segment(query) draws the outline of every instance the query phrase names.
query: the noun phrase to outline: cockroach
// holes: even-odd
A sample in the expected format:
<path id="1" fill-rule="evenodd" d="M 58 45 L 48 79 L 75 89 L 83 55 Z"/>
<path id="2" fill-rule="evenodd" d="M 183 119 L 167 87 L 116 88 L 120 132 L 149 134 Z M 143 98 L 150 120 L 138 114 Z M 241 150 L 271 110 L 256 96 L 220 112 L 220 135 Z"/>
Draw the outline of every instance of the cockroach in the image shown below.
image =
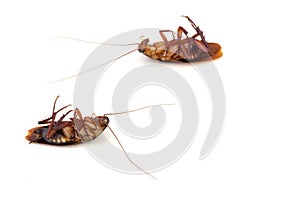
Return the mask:
<path id="1" fill-rule="evenodd" d="M 64 121 L 64 118 L 74 110 L 70 110 L 64 114 L 57 120 L 56 119 L 57 114 L 71 105 L 64 106 L 55 112 L 55 107 L 57 100 L 60 96 L 57 96 L 54 102 L 52 112 L 52 116 L 44 120 L 38 121 L 38 124 L 43 124 L 43 126 L 39 126 L 28 130 L 28 134 L 25 138 L 31 143 L 39 143 L 53 145 L 61 145 L 59 146 L 77 144 L 87 142 L 94 139 L 100 135 L 107 127 L 111 132 L 117 141 L 128 160 L 136 167 L 153 178 L 155 178 L 152 175 L 140 167 L 130 159 L 123 146 L 116 135 L 113 131 L 109 126 L 109 120 L 108 115 L 114 115 L 127 113 L 136 111 L 147 108 L 164 105 L 173 105 L 171 104 L 163 104 L 144 107 L 129 111 L 116 113 L 109 113 L 102 116 L 83 117 L 79 109 L 77 107 L 74 111 L 74 116 L 67 121 Z"/>
<path id="2" fill-rule="evenodd" d="M 200 61 L 210 59 L 214 59 L 218 58 L 222 56 L 221 46 L 216 43 L 209 43 L 207 42 L 203 33 L 197 25 L 187 16 L 183 16 L 189 21 L 196 32 L 192 37 L 188 37 L 188 32 L 181 26 L 178 27 L 177 32 L 177 38 L 175 38 L 174 32 L 170 30 L 160 30 L 159 33 L 163 41 L 154 43 L 149 45 L 149 39 L 144 39 L 138 46 L 138 51 L 151 58 L 156 60 L 168 62 L 189 62 Z M 168 40 L 164 33 L 168 32 L 172 33 L 173 38 L 172 40 Z M 182 38 L 183 33 L 187 37 L 183 39 Z M 201 40 L 195 39 L 200 36 Z"/>
<path id="3" fill-rule="evenodd" d="M 175 36 L 175 32 L 171 30 L 160 30 L 159 33 L 163 41 L 157 42 L 149 45 L 149 39 L 147 38 L 143 40 L 139 43 L 125 44 L 112 44 L 91 42 L 83 40 L 67 37 L 56 37 L 59 38 L 67 38 L 85 42 L 107 45 L 123 46 L 130 45 L 138 45 L 137 49 L 132 50 L 109 61 L 88 70 L 72 76 L 70 76 L 60 80 L 59 81 L 65 80 L 94 70 L 104 65 L 116 60 L 129 54 L 137 50 L 141 53 L 152 59 L 157 60 L 164 62 L 190 62 L 203 61 L 213 59 L 217 59 L 223 55 L 220 44 L 216 43 L 207 42 L 204 35 L 203 31 L 187 16 L 181 16 L 186 18 L 190 22 L 191 26 L 195 29 L 196 33 L 191 37 L 188 36 L 188 32 L 181 26 L 178 27 L 177 32 L 177 39 Z M 172 40 L 168 40 L 165 33 L 170 32 L 174 38 Z M 199 36 L 201 40 L 195 38 Z M 182 37 L 185 35 L 185 38 Z"/>

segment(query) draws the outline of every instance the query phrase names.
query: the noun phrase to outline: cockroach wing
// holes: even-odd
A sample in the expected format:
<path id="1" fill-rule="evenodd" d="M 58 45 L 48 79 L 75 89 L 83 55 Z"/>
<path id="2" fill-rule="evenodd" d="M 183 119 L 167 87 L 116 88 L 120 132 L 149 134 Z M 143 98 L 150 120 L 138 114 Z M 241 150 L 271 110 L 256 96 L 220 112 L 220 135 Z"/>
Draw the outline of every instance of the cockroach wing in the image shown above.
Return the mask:
<path id="1" fill-rule="evenodd" d="M 104 129 L 101 126 L 101 125 L 97 119 L 97 117 L 84 117 L 83 119 L 81 112 L 76 107 L 74 114 L 74 118 L 73 120 L 74 124 L 74 128 L 80 138 L 81 138 L 82 142 L 85 142 L 94 139 L 102 133 Z"/>

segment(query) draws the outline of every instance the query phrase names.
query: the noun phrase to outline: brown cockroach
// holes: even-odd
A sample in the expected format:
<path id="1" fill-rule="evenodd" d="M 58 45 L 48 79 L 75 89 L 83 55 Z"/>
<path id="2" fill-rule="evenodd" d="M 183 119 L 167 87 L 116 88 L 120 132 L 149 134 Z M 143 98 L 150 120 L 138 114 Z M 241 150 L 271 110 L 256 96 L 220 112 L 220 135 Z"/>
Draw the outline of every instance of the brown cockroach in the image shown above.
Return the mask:
<path id="1" fill-rule="evenodd" d="M 125 44 L 112 44 L 91 42 L 83 40 L 68 37 L 66 38 L 73 39 L 79 41 L 99 44 L 121 46 L 134 45 L 138 45 L 138 48 L 128 52 L 112 60 L 112 61 L 130 53 L 137 50 L 147 56 L 155 60 L 167 62 L 190 62 L 199 61 L 218 58 L 222 56 L 221 46 L 217 43 L 210 43 L 206 41 L 204 34 L 196 24 L 187 16 L 181 16 L 186 18 L 189 21 L 196 32 L 192 37 L 188 37 L 188 32 L 181 26 L 178 27 L 177 32 L 177 39 L 175 36 L 175 32 L 171 30 L 160 30 L 159 33 L 163 41 L 149 44 L 149 39 L 147 38 L 143 40 L 139 43 Z M 172 40 L 168 40 L 165 34 L 167 32 L 171 33 L 173 38 Z M 183 39 L 182 37 L 183 33 L 186 37 Z M 199 36 L 201 40 L 195 39 Z"/>
<path id="2" fill-rule="evenodd" d="M 102 116 L 83 117 L 79 109 L 77 107 L 74 111 L 74 117 L 68 121 L 64 121 L 64 118 L 74 110 L 70 110 L 64 114 L 56 121 L 56 115 L 64 109 L 70 106 L 70 105 L 65 106 L 56 111 L 55 112 L 55 107 L 57 100 L 60 96 L 57 96 L 54 102 L 52 113 L 52 116 L 44 120 L 39 121 L 38 124 L 44 124 L 44 126 L 39 126 L 28 130 L 28 134 L 25 138 L 31 143 L 38 143 L 54 145 L 69 145 L 82 143 L 87 142 L 96 138 L 108 127 L 114 137 L 117 141 L 128 160 L 136 167 L 153 178 L 155 178 L 152 175 L 140 167 L 132 161 L 126 152 L 118 138 L 113 131 L 109 126 L 109 120 L 108 115 L 114 115 L 127 113 L 136 111 L 147 108 L 164 105 L 173 105 L 171 104 L 163 104 L 144 107 L 129 111 L 116 113 L 109 113 Z"/>
<path id="3" fill-rule="evenodd" d="M 65 114 L 63 114 L 56 122 L 56 115 L 64 109 L 70 106 L 70 105 L 65 106 L 60 109 L 56 111 L 55 110 L 56 103 L 59 96 L 57 96 L 54 102 L 52 113 L 52 116 L 44 120 L 38 121 L 38 124 L 45 124 L 42 126 L 36 127 L 28 130 L 28 134 L 25 138 L 30 142 L 47 144 L 54 145 L 67 145 L 83 143 L 93 139 L 100 135 L 108 125 L 109 121 L 108 117 L 104 116 L 88 117 L 83 118 L 81 113 L 77 107 L 74 111 L 74 117 L 68 121 L 64 121 L 64 118 L 74 110 L 70 110 Z"/>
<path id="4" fill-rule="evenodd" d="M 175 33 L 170 30 L 160 30 L 159 33 L 163 41 L 157 42 L 149 45 L 149 38 L 143 40 L 139 43 L 125 44 L 112 44 L 91 42 L 83 40 L 67 37 L 55 37 L 58 38 L 66 38 L 73 39 L 79 41 L 98 44 L 109 45 L 121 46 L 134 45 L 138 45 L 137 49 L 132 50 L 109 61 L 88 70 L 72 76 L 70 76 L 54 82 L 56 82 L 64 80 L 81 75 L 94 70 L 100 67 L 118 59 L 127 55 L 137 50 L 141 53 L 152 59 L 157 60 L 164 62 L 189 62 L 204 61 L 213 59 L 217 59 L 223 55 L 220 44 L 216 43 L 207 42 L 205 38 L 204 34 L 196 24 L 187 16 L 181 16 L 186 18 L 189 21 L 196 32 L 192 37 L 188 37 L 188 33 L 183 27 L 179 26 L 177 30 L 177 38 L 175 37 Z M 173 38 L 172 40 L 168 40 L 165 34 L 167 32 L 172 33 Z M 199 36 L 201 40 L 195 39 Z M 184 33 L 185 38 L 181 37 Z"/>
<path id="5" fill-rule="evenodd" d="M 144 39 L 138 46 L 138 51 L 151 58 L 156 60 L 170 62 L 190 62 L 199 61 L 218 58 L 222 56 L 221 46 L 216 43 L 209 43 L 207 42 L 203 33 L 197 25 L 187 16 L 182 16 L 187 18 L 196 32 L 192 37 L 188 37 L 188 33 L 183 27 L 179 26 L 177 30 L 177 40 L 175 37 L 173 31 L 169 30 L 160 30 L 159 33 L 163 41 L 154 43 L 149 45 L 149 39 Z M 164 33 L 168 32 L 172 33 L 173 38 L 172 40 L 168 40 Z M 182 38 L 183 33 L 187 37 L 183 39 Z M 200 36 L 201 40 L 195 39 Z"/>

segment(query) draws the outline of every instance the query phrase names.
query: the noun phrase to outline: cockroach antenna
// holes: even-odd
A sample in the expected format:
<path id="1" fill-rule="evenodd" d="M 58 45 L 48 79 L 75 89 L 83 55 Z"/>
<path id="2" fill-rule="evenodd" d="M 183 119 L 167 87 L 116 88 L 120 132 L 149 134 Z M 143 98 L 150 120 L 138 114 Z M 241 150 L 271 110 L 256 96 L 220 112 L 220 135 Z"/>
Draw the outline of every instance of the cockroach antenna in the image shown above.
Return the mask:
<path id="1" fill-rule="evenodd" d="M 122 44 L 106 43 L 97 42 L 85 40 L 80 39 L 72 37 L 64 36 L 55 36 L 57 37 L 53 37 L 49 38 L 49 40 L 58 39 L 66 39 L 75 40 L 75 41 L 87 43 L 101 45 L 117 46 L 124 46 L 137 45 L 140 43 L 132 43 Z"/>
<path id="2" fill-rule="evenodd" d="M 110 63 L 131 53 L 139 49 L 134 49 L 121 55 L 117 57 L 102 64 L 97 66 L 85 71 L 81 72 L 77 74 L 72 75 L 56 81 L 49 82 L 48 84 L 51 84 L 63 81 L 79 76 L 90 72 L 96 70 L 100 67 Z"/>
<path id="3" fill-rule="evenodd" d="M 156 180 L 157 180 L 153 175 L 142 168 L 134 162 L 131 159 L 125 150 L 123 146 L 118 138 L 111 128 L 110 126 L 107 126 L 111 132 L 121 148 L 128 161 L 133 165 L 144 173 L 148 175 L 152 178 Z"/>

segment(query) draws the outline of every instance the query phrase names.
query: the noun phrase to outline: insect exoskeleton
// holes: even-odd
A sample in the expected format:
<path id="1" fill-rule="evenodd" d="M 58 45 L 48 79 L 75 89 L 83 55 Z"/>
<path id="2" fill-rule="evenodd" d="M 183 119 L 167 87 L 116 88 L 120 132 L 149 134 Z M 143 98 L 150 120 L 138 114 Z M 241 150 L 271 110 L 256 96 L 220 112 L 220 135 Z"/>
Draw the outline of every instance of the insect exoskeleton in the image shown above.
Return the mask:
<path id="1" fill-rule="evenodd" d="M 48 137 L 47 138 L 47 133 L 45 130 L 42 134 L 43 139 L 50 144 L 61 145 L 73 144 L 81 142 L 79 141 L 81 140 L 77 137 L 76 136 L 73 126 L 71 124 L 61 128 L 63 129 L 54 130 L 55 132 L 52 136 Z"/>
<path id="2" fill-rule="evenodd" d="M 39 127 L 36 127 L 29 130 L 28 129 L 28 134 L 25 138 L 30 142 L 48 144 L 59 145 L 63 145 L 74 144 L 80 142 L 80 139 L 75 137 L 74 132 L 74 128 L 71 126 L 67 126 L 61 129 L 57 130 L 55 130 L 55 134 L 48 138 L 46 135 L 49 129 L 49 126 L 43 126 Z"/>
<path id="3" fill-rule="evenodd" d="M 108 126 L 109 122 L 109 118 L 105 116 L 83 117 L 85 118 L 83 118 L 81 113 L 77 107 L 74 112 L 74 118 L 73 120 L 74 124 L 74 128 L 80 138 L 81 138 L 82 142 L 85 142 L 94 139 L 100 135 L 105 129 Z"/>
<path id="4" fill-rule="evenodd" d="M 149 44 L 149 39 L 144 39 L 138 46 L 138 51 L 151 58 L 157 60 L 171 62 L 189 62 L 220 58 L 222 55 L 221 46 L 216 43 L 209 43 L 207 42 L 203 33 L 197 25 L 187 16 L 182 16 L 187 18 L 197 33 L 191 37 L 188 36 L 188 33 L 183 27 L 179 26 L 177 32 L 177 38 L 175 37 L 175 33 L 170 30 L 164 30 L 158 31 L 163 41 Z M 173 38 L 172 40 L 168 40 L 164 33 L 169 32 L 172 34 Z M 186 36 L 183 40 L 182 38 L 182 33 Z M 200 36 L 201 40 L 196 39 L 197 36 Z"/>
<path id="5" fill-rule="evenodd" d="M 28 133 L 26 137 L 25 135 L 26 140 L 28 140 L 30 142 L 34 142 L 41 143 L 39 142 L 43 141 L 43 135 L 42 137 L 43 132 L 47 132 L 47 127 L 41 126 L 40 127 L 36 127 L 29 130 L 28 129 Z"/>

